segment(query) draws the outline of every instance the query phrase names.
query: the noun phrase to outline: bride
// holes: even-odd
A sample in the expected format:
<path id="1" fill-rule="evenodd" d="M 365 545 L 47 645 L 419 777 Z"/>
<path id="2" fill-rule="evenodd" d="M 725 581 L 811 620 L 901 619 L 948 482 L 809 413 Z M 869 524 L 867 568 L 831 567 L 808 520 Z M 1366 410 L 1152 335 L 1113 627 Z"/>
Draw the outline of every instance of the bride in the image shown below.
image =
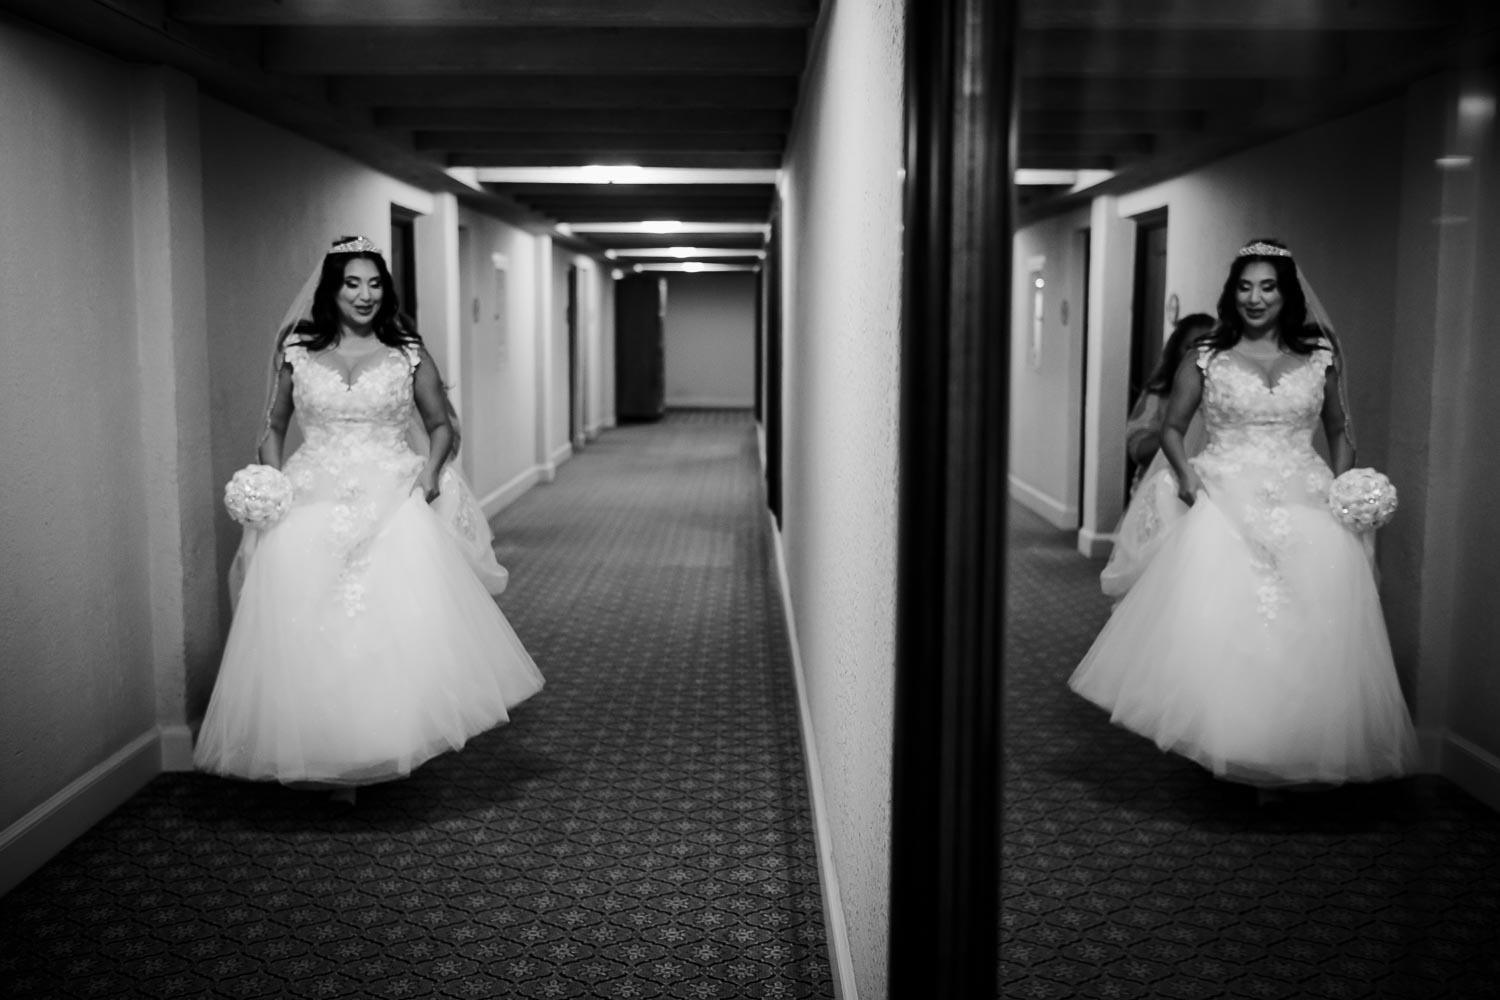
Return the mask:
<path id="1" fill-rule="evenodd" d="M 1379 602 L 1370 550 L 1360 536 L 1343 526 L 1326 506 L 1330 482 L 1354 465 L 1354 448 L 1342 392 L 1343 360 L 1330 324 L 1308 323 L 1308 296 L 1290 251 L 1277 241 L 1257 241 L 1239 250 L 1223 288 L 1215 330 L 1179 365 L 1161 438 L 1180 506 L 1155 551 L 1068 682 L 1075 692 L 1111 712 L 1112 721 L 1198 763 L 1219 777 L 1267 788 L 1284 785 L 1372 780 L 1404 774 L 1415 762 L 1415 737 L 1400 689 Z M 1189 461 L 1183 436 L 1200 405 L 1209 443 Z M 1312 448 L 1313 431 L 1322 421 L 1334 470 Z"/>
<path id="2" fill-rule="evenodd" d="M 280 326 L 272 367 L 271 400 L 259 449 L 260 463 L 283 470 L 294 491 L 290 512 L 264 530 L 246 527 L 230 581 L 235 612 L 221 667 L 195 749 L 195 765 L 206 771 L 248 779 L 337 788 L 399 778 L 431 758 L 508 719 L 508 710 L 541 689 L 543 678 L 493 599 L 506 584 L 506 572 L 494 559 L 488 525 L 465 481 L 448 462 L 455 441 L 445 392 L 432 358 L 400 317 L 391 275 L 379 250 L 366 238 L 343 238 L 325 256 Z M 282 464 L 294 410 L 305 440 Z"/>

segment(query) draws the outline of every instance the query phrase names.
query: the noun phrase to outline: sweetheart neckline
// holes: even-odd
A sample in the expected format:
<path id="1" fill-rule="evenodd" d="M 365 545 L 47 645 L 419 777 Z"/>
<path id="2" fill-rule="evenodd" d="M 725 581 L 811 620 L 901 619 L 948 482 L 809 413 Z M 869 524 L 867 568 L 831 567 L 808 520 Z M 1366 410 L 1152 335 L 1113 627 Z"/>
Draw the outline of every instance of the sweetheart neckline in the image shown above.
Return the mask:
<path id="1" fill-rule="evenodd" d="M 1244 364 L 1230 362 L 1230 367 L 1238 370 L 1252 378 L 1264 389 L 1273 396 L 1287 379 L 1311 366 L 1315 361 L 1317 352 L 1312 352 L 1303 362 L 1284 371 L 1272 382 L 1258 372 L 1251 370 L 1248 366 L 1251 362 Z M 1215 358 L 1224 357 L 1228 354 L 1226 350 L 1216 353 Z"/>
<path id="2" fill-rule="evenodd" d="M 346 392 L 352 392 L 356 385 L 370 372 L 378 369 L 388 360 L 391 353 L 399 353 L 398 349 L 387 346 L 384 349 L 384 355 L 379 361 L 369 364 L 355 372 L 352 378 L 346 378 L 343 371 L 329 364 L 324 363 L 311 353 L 307 352 L 307 358 L 310 364 L 326 371 L 337 377 Z M 380 352 L 370 352 L 374 354 Z"/>

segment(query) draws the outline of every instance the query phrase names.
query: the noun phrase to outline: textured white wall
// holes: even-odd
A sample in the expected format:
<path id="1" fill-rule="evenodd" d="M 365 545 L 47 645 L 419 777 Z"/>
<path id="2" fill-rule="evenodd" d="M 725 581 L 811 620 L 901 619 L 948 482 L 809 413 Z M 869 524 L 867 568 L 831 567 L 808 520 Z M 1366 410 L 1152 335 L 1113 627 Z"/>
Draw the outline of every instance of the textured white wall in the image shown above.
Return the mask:
<path id="1" fill-rule="evenodd" d="M 1012 248 L 1016 265 L 1012 280 L 1012 297 L 1011 404 L 1008 457 L 1012 487 L 1028 505 L 1062 528 L 1076 526 L 1080 500 L 1080 470 L 1083 336 L 1086 327 L 1083 282 L 1087 264 L 1080 256 L 1076 233 L 1087 226 L 1088 210 L 1084 210 L 1041 222 L 1017 234 Z M 1032 339 L 1033 288 L 1030 261 L 1042 257 L 1044 319 L 1039 349 L 1034 349 Z"/>
<path id="2" fill-rule="evenodd" d="M 460 306 L 471 333 L 465 346 L 464 387 L 464 442 L 461 450 L 471 464 L 473 488 L 481 498 L 533 470 L 537 413 L 535 369 L 535 301 L 531 291 L 535 282 L 535 239 L 507 224 L 465 209 L 459 216 L 468 233 L 469 258 L 460 262 L 470 276 L 471 297 Z M 499 315 L 496 253 L 504 257 L 504 316 Z M 476 299 L 478 322 L 474 323 Z"/>
<path id="3" fill-rule="evenodd" d="M 132 171 L 132 76 L 130 67 L 0 22 L 0 146 L 0 286 L 6 293 L 0 316 L 0 468 L 5 469 L 0 495 L 0 711 L 0 831 L 155 724 L 152 620 L 143 473 L 142 386 L 136 333 Z"/>
<path id="4" fill-rule="evenodd" d="M 903 5 L 893 0 L 831 5 L 825 33 L 810 61 L 784 174 L 784 546 L 840 892 L 859 998 L 875 1000 L 885 995 L 888 909 L 901 277 Z"/>
<path id="5" fill-rule="evenodd" d="M 666 406 L 750 407 L 754 406 L 755 316 L 756 275 L 746 272 L 670 273 L 664 337 Z"/>
<path id="6" fill-rule="evenodd" d="M 348 158 L 212 100 L 203 99 L 201 124 L 206 273 L 212 402 L 214 482 L 223 485 L 235 470 L 252 460 L 265 413 L 269 354 L 282 314 L 333 239 L 343 234 L 366 234 L 380 242 L 389 232 L 392 203 L 426 214 L 432 209 L 432 195 L 394 180 Z M 239 539 L 239 527 L 220 509 L 217 515 L 219 578 L 221 586 Z M 448 378 L 445 337 L 434 337 L 430 348 Z M 226 595 L 224 623 L 229 624 Z"/>

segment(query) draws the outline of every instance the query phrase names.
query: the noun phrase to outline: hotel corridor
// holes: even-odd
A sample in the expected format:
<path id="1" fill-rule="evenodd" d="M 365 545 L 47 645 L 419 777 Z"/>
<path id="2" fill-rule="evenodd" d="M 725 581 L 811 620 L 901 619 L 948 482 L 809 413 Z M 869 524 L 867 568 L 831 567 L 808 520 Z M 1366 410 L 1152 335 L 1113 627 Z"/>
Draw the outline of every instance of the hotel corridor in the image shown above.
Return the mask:
<path id="1" fill-rule="evenodd" d="M 497 551 L 512 580 L 499 602 L 547 677 L 547 687 L 504 726 L 421 768 L 409 780 L 360 790 L 356 807 L 336 806 L 326 795 L 167 773 L 0 901 L 0 997 L 28 997 L 833 997 L 794 686 L 761 493 L 754 424 L 746 412 L 685 411 L 656 424 L 613 429 L 495 519 Z"/>
<path id="2" fill-rule="evenodd" d="M 1070 692 L 1065 682 L 1109 613 L 1097 583 L 1102 562 L 1078 556 L 1073 539 L 1017 505 L 1012 509 L 1009 560 L 1000 995 L 1007 998 L 1105 998 L 1247 1000 L 1379 998 L 1476 1000 L 1500 995 L 1500 815 L 1435 775 L 1290 797 L 1285 804 L 1260 808 L 1252 788 L 1212 780 L 1207 771 L 1109 723 L 1106 714 Z"/>

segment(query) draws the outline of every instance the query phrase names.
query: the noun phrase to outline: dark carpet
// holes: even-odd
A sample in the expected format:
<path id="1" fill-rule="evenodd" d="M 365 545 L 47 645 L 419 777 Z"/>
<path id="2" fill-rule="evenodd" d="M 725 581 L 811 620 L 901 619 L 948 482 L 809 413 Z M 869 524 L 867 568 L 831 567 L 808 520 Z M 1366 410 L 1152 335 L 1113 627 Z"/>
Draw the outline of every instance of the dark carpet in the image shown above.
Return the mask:
<path id="1" fill-rule="evenodd" d="M 405 781 L 363 789 L 352 809 L 319 794 L 190 775 L 164 775 L 0 901 L 0 998 L 125 997 L 786 998 L 832 997 L 788 646 L 768 548 L 752 420 L 744 413 L 688 413 L 651 425 L 612 430 L 496 519 L 498 552 L 512 579 L 500 603 L 549 680 L 546 690 L 516 711 L 512 722 L 427 765 Z"/>
<path id="2" fill-rule="evenodd" d="M 1059 533 L 1026 511 L 1014 510 L 1010 538 L 1000 993 L 1005 998 L 1177 998 L 1181 1000 L 1313 998 L 1479 998 L 1500 996 L 1500 817 L 1442 778 L 1426 777 L 1291 796 L 1283 805 L 1260 808 L 1251 789 L 1213 780 L 1206 771 L 1110 724 L 1106 714 L 1069 692 L 1065 682 L 1109 613 L 1096 576 L 1103 563 L 1078 556 L 1071 533 Z"/>

